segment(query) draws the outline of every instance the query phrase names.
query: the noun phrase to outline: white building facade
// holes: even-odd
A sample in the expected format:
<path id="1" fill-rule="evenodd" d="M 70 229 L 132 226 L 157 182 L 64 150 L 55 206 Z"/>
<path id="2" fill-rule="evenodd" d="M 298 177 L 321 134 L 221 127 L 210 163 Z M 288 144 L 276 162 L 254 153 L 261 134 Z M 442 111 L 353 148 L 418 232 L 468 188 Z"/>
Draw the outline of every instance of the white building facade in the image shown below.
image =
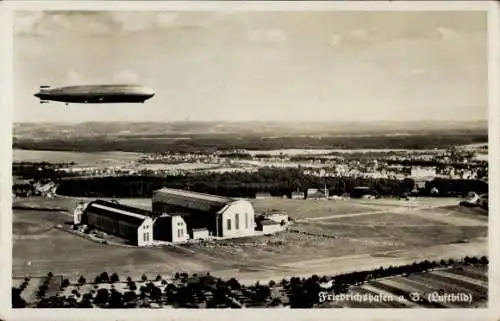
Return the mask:
<path id="1" fill-rule="evenodd" d="M 175 233 L 185 233 L 182 235 L 194 235 L 193 231 L 204 229 L 208 229 L 208 235 L 212 237 L 229 237 L 248 236 L 253 234 L 255 229 L 255 215 L 253 207 L 250 202 L 243 200 L 236 200 L 230 198 L 189 191 L 167 188 L 163 188 L 153 192 L 152 205 L 153 211 L 158 215 L 167 215 L 173 218 L 182 216 L 186 228 L 185 232 L 174 232 L 173 235 L 181 237 Z M 172 225 L 177 227 L 177 223 L 172 218 Z"/>

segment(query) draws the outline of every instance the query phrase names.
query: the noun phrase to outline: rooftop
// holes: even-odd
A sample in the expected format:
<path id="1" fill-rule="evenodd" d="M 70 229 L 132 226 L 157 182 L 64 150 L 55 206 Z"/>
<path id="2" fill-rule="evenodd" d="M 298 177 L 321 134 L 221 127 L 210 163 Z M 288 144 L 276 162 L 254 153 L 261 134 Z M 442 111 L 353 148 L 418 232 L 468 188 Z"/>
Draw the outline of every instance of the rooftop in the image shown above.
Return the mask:
<path id="1" fill-rule="evenodd" d="M 119 220 L 126 221 L 133 224 L 141 224 L 146 219 L 152 216 L 152 212 L 145 210 L 137 208 L 103 200 L 97 200 L 92 202 L 88 204 L 87 210 L 97 209 L 97 214 L 98 214 Z"/>
<path id="2" fill-rule="evenodd" d="M 227 197 L 213 195 L 202 193 L 191 191 L 177 189 L 167 188 L 162 188 L 154 192 L 156 192 L 179 196 L 184 198 L 200 200 L 204 201 L 218 205 L 224 206 L 234 201 L 235 200 Z"/>

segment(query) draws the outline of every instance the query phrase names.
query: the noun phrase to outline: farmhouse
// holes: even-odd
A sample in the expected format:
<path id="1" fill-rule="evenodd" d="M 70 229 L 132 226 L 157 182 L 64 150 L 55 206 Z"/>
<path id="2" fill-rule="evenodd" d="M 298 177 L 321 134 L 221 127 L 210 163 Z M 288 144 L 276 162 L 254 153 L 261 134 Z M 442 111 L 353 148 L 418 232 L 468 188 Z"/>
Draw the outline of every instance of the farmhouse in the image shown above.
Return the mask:
<path id="1" fill-rule="evenodd" d="M 150 211 L 136 208 L 102 200 L 96 200 L 87 204 L 83 204 L 74 211 L 74 221 L 75 225 L 82 224 L 125 238 L 135 245 L 142 246 L 151 245 L 154 243 L 153 238 L 153 218 Z"/>
<path id="2" fill-rule="evenodd" d="M 177 222 L 184 222 L 184 232 L 192 237 L 196 235 L 206 235 L 206 230 L 210 236 L 217 237 L 236 237 L 253 235 L 255 228 L 255 214 L 252 205 L 247 201 L 183 190 L 167 188 L 163 188 L 153 192 L 152 203 L 152 209 L 155 215 L 161 215 L 165 217 L 179 218 Z M 155 229 L 155 237 L 162 234 L 161 228 Z M 205 233 L 200 231 L 206 229 Z"/>

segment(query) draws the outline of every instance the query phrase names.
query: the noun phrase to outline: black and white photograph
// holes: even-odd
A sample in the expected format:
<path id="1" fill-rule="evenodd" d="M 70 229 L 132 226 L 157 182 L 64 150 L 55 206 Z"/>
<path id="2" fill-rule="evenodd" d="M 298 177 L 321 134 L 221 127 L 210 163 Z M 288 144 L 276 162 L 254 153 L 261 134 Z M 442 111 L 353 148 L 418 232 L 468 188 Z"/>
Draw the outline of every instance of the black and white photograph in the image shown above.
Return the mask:
<path id="1" fill-rule="evenodd" d="M 225 2 L 147 6 L 132 2 L 66 3 L 26 7 L 10 4 L 13 48 L 8 47 L 12 76 L 7 109 L 11 107 L 12 149 L 9 164 L 11 188 L 9 219 L 8 261 L 10 267 L 12 313 L 25 309 L 101 309 L 267 309 L 404 309 L 478 311 L 491 309 L 491 275 L 489 221 L 493 209 L 489 202 L 491 173 L 490 168 L 493 113 L 490 82 L 498 75 L 490 71 L 493 8 L 489 2 L 470 1 L 471 9 L 438 1 L 439 9 L 419 2 L 397 10 L 381 1 L 374 9 L 325 6 L 320 3 L 280 5 Z"/>

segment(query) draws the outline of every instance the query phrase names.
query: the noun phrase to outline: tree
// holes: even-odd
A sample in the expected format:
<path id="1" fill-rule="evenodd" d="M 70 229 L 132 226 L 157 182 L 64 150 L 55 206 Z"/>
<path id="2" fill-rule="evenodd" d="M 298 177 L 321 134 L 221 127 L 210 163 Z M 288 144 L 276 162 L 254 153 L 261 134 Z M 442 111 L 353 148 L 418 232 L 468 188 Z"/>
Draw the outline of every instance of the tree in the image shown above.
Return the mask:
<path id="1" fill-rule="evenodd" d="M 22 299 L 20 290 L 14 287 L 12 287 L 12 307 L 15 308 L 25 308 L 26 306 L 26 302 Z"/>
<path id="2" fill-rule="evenodd" d="M 108 303 L 109 297 L 109 291 L 106 289 L 102 288 L 97 291 L 97 294 L 94 300 L 94 303 L 100 306 L 104 306 Z"/>
<path id="3" fill-rule="evenodd" d="M 149 292 L 149 290 L 147 286 L 141 286 L 139 290 L 140 292 L 140 296 L 141 298 L 145 298 Z"/>
<path id="4" fill-rule="evenodd" d="M 61 285 L 63 288 L 68 287 L 70 285 L 70 281 L 66 278 L 67 279 L 64 279 Z"/>
<path id="5" fill-rule="evenodd" d="M 110 280 L 109 276 L 107 272 L 102 272 L 99 277 L 100 278 L 100 282 L 105 283 L 111 282 L 110 281 Z"/>
<path id="6" fill-rule="evenodd" d="M 137 304 L 137 296 L 135 292 L 133 291 L 128 291 L 124 293 L 123 298 L 124 305 L 127 307 L 135 307 Z"/>
<path id="7" fill-rule="evenodd" d="M 151 299 L 155 301 L 156 302 L 160 301 L 162 297 L 162 293 L 161 289 L 155 286 L 151 289 Z"/>
<path id="8" fill-rule="evenodd" d="M 111 276 L 110 281 L 112 283 L 116 283 L 120 281 L 119 276 L 118 277 L 117 273 L 113 273 Z"/>
<path id="9" fill-rule="evenodd" d="M 81 296 L 79 292 L 77 291 L 79 290 L 73 289 L 71 293 L 77 297 L 80 297 Z"/>
<path id="10" fill-rule="evenodd" d="M 92 299 L 92 295 L 88 293 L 86 294 L 84 294 L 81 301 L 78 305 L 79 308 L 92 308 L 92 302 L 91 304 Z"/>
<path id="11" fill-rule="evenodd" d="M 144 282 L 146 282 L 148 280 L 146 274 L 144 274 L 141 276 L 141 280 Z"/>
<path id="12" fill-rule="evenodd" d="M 109 300 L 109 308 L 123 308 L 123 296 L 119 292 L 112 288 Z"/>
<path id="13" fill-rule="evenodd" d="M 85 284 L 86 280 L 83 276 L 80 276 L 79 280 L 78 278 L 78 283 L 81 285 Z"/>
<path id="14" fill-rule="evenodd" d="M 241 286 L 239 282 L 234 278 L 232 278 L 227 282 L 227 286 L 231 288 L 231 289 L 238 290 L 242 287 Z"/>

